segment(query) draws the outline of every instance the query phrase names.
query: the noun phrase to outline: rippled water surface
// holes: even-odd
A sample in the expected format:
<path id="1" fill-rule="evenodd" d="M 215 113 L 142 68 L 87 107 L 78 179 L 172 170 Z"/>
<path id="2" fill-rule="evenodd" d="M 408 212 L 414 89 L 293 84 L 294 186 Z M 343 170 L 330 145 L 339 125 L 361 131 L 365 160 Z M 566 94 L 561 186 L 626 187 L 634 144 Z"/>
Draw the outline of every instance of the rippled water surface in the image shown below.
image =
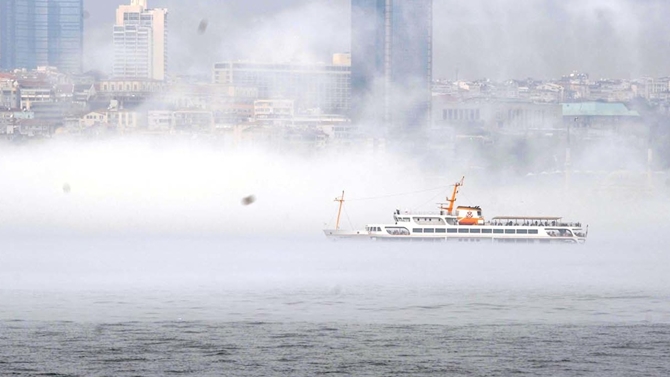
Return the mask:
<path id="1" fill-rule="evenodd" d="M 0 375 L 104 376 L 225 375 L 435 375 L 480 376 L 538 375 L 557 376 L 670 376 L 670 258 L 662 240 L 597 239 L 581 247 L 481 245 L 456 248 L 445 244 L 330 243 L 320 239 L 175 239 L 134 237 L 112 238 L 6 238 L 2 241 L 0 265 Z"/>
<path id="2" fill-rule="evenodd" d="M 43 375 L 62 376 L 117 375 L 121 376 L 174 375 L 333 375 L 435 375 L 484 376 L 533 375 L 570 376 L 574 375 L 627 376 L 635 375 L 662 376 L 670 374 L 667 358 L 670 351 L 670 326 L 660 325 L 612 326 L 524 325 L 499 326 L 392 325 L 349 323 L 316 324 L 306 323 L 229 322 L 225 323 L 193 322 L 131 322 L 108 324 L 81 324 L 66 322 L 32 323 L 6 322 L 1 325 L 3 343 L 12 345 L 0 351 L 5 375 Z"/>

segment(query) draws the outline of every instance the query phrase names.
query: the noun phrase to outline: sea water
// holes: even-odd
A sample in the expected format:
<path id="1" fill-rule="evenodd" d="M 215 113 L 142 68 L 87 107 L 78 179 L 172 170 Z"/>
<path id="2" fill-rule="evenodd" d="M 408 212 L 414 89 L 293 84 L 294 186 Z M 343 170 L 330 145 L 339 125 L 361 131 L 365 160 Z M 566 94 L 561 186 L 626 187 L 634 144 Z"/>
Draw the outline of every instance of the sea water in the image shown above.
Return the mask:
<path id="1" fill-rule="evenodd" d="M 310 376 L 319 375 L 366 376 L 390 375 L 435 376 L 665 376 L 670 375 L 670 257 L 663 236 L 645 235 L 641 237 L 592 237 L 586 245 L 514 245 L 332 242 L 318 238 L 108 236 L 2 237 L 0 252 L 0 376 Z"/>

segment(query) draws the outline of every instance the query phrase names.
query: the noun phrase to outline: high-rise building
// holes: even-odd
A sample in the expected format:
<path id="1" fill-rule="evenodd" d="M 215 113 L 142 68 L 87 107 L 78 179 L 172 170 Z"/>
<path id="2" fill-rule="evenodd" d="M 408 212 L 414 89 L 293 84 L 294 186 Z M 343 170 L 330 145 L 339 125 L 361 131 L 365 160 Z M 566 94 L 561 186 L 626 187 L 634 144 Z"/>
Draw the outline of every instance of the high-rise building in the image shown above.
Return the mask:
<path id="1" fill-rule="evenodd" d="M 113 29 L 114 58 L 113 75 L 118 78 L 141 78 L 157 80 L 165 80 L 167 68 L 167 9 L 148 9 L 146 0 L 131 0 L 131 4 L 118 6 L 116 13 L 116 22 Z"/>
<path id="2" fill-rule="evenodd" d="M 214 84 L 253 88 L 257 89 L 259 99 L 280 99 L 295 100 L 296 111 L 301 112 L 319 109 L 324 113 L 345 115 L 349 110 L 350 102 L 350 67 L 344 64 L 339 65 L 289 63 L 266 63 L 236 62 L 229 61 L 214 64 Z"/>
<path id="3" fill-rule="evenodd" d="M 408 132 L 421 130 L 429 123 L 430 115 L 432 68 L 432 0 L 352 0 L 352 49 L 351 53 L 352 89 L 352 118 L 357 124 L 382 125 L 387 132 Z"/>
<path id="4" fill-rule="evenodd" d="M 9 70 L 19 68 L 33 69 L 39 66 L 53 66 L 64 72 L 78 73 L 82 71 L 83 29 L 83 0 L 0 0 L 0 69 Z"/>

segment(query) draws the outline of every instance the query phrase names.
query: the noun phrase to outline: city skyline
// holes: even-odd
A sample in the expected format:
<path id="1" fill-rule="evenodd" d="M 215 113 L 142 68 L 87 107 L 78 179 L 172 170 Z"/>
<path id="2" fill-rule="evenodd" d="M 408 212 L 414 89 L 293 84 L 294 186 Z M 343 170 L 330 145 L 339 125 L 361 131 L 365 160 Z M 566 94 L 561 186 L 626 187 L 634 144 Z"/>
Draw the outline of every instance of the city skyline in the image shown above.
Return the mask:
<path id="1" fill-rule="evenodd" d="M 168 33 L 167 8 L 151 8 L 148 0 L 128 0 L 116 9 L 115 23 L 111 30 L 114 51 L 112 71 L 74 75 L 48 66 L 2 73 L 0 87 L 9 135 L 17 126 L 20 134 L 50 135 L 57 130 L 77 134 L 103 127 L 122 132 L 221 131 L 236 127 L 240 130 L 282 124 L 290 129 L 310 132 L 300 135 L 320 146 L 348 141 L 363 135 L 373 138 L 372 145 L 383 145 L 384 141 L 417 143 L 456 127 L 491 131 L 535 127 L 559 128 L 565 118 L 557 104 L 602 101 L 624 104 L 635 110 L 643 100 L 660 113 L 668 110 L 668 77 L 604 80 L 584 72 L 562 75 L 560 79 L 463 80 L 458 72 L 453 79 L 433 79 L 434 23 L 433 0 L 414 0 L 408 3 L 397 0 L 351 0 L 350 53 L 334 53 L 329 58 L 333 63 L 315 62 L 316 54 L 306 49 L 309 41 L 298 39 L 287 45 L 283 35 L 266 38 L 262 45 L 246 43 L 248 54 L 238 55 L 238 49 L 231 52 L 235 58 L 199 62 L 208 65 L 206 73 L 193 75 L 176 69 L 167 72 L 169 41 L 180 38 L 180 31 Z M 264 134 L 263 130 L 248 138 L 252 140 L 295 139 L 295 135 Z M 208 19 L 201 19 L 193 33 L 203 36 L 219 35 L 210 28 Z M 320 1 L 311 10 L 315 16 L 328 13 Z M 233 136 L 239 141 L 252 134 L 239 131 Z M 477 105 L 489 101 L 496 103 L 491 107 Z M 194 46 L 193 60 L 197 61 L 197 50 Z M 316 126 L 321 134 L 310 134 Z M 257 36 L 251 35 L 245 41 L 254 41 Z M 185 51 L 178 51 L 169 57 L 179 56 Z M 325 32 L 324 40 L 334 37 Z M 15 115 L 17 110 L 31 113 Z M 339 35 L 348 34 L 341 29 Z"/>

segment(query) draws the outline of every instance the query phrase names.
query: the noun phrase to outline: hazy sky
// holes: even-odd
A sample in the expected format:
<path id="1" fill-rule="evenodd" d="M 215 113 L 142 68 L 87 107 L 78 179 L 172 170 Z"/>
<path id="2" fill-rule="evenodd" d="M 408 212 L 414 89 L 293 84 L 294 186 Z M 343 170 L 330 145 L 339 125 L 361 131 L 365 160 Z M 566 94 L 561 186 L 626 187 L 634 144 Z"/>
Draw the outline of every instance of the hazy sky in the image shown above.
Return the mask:
<path id="1" fill-rule="evenodd" d="M 670 12 L 670 2 L 663 0 L 539 0 L 533 1 L 511 0 L 434 0 L 434 76 L 455 78 L 457 70 L 461 78 L 551 78 L 576 70 L 587 72 L 594 77 L 636 77 L 645 75 L 658 77 L 668 75 L 670 56 L 670 24 L 666 21 Z M 331 52 L 349 51 L 350 41 L 350 0 L 255 0 L 235 1 L 203 0 L 186 2 L 178 0 L 149 0 L 150 7 L 167 7 L 170 11 L 170 70 L 179 73 L 208 74 L 214 61 L 229 59 L 295 59 L 328 61 Z M 130 1 L 112 0 L 85 0 L 85 6 L 90 15 L 86 23 L 86 68 L 109 70 L 111 63 L 111 27 L 116 6 Z M 203 18 L 209 19 L 208 29 L 204 35 L 197 34 L 198 25 Z"/>

